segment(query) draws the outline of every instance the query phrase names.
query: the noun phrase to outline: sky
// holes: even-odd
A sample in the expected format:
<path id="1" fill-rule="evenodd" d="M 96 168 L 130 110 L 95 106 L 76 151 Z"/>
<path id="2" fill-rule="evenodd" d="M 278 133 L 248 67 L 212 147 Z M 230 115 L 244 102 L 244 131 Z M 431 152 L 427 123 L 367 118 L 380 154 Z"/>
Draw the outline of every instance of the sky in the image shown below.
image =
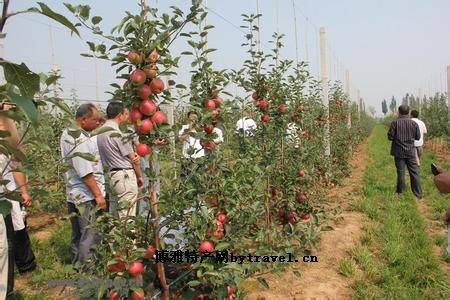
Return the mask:
<path id="1" fill-rule="evenodd" d="M 345 82 L 345 70 L 350 71 L 350 97 L 356 101 L 358 89 L 367 107 L 372 106 L 380 113 L 382 100 L 395 96 L 399 100 L 407 93 L 427 95 L 447 91 L 447 67 L 450 63 L 449 13 L 450 0 L 379 0 L 375 1 L 343 0 L 259 0 L 261 39 L 263 50 L 267 51 L 272 46 L 268 42 L 275 31 L 285 34 L 284 47 L 281 51 L 281 57 L 296 60 L 296 47 L 295 28 L 297 28 L 297 46 L 300 60 L 308 61 L 311 73 L 319 78 L 319 29 L 324 26 L 327 36 L 327 43 L 329 79 Z M 48 72 L 55 64 L 61 69 L 63 96 L 68 99 L 75 88 L 78 99 L 105 102 L 111 97 L 105 92 L 112 89 L 108 85 L 116 81 L 114 69 L 109 62 L 80 57 L 80 53 L 88 53 L 87 41 L 95 39 L 89 31 L 81 30 L 81 38 L 72 36 L 66 28 L 38 14 L 21 14 L 8 20 L 4 31 L 7 35 L 0 50 L 4 58 L 17 63 L 24 62 L 35 72 Z M 240 45 L 244 40 L 244 34 L 238 27 L 243 24 L 241 14 L 257 13 L 257 0 L 208 0 L 209 13 L 208 22 L 216 27 L 209 33 L 208 46 L 219 50 L 209 56 L 216 69 L 238 69 L 248 56 Z M 120 21 L 127 11 L 134 13 L 139 11 L 138 0 L 115 0 L 77 1 L 70 4 L 87 4 L 91 6 L 91 15 L 102 16 L 101 28 L 107 32 Z M 187 11 L 191 0 L 147 0 L 149 6 L 157 6 L 161 12 L 168 11 L 170 5 L 175 5 Z M 56 11 L 75 21 L 70 12 L 57 0 L 40 0 Z M 183 57 L 176 81 L 186 84 L 190 79 L 188 63 Z M 37 5 L 34 1 L 11 0 L 10 12 Z M 170 49 L 175 54 L 187 49 L 185 41 L 177 41 Z M 294 7 L 295 3 L 296 24 L 294 20 Z"/>

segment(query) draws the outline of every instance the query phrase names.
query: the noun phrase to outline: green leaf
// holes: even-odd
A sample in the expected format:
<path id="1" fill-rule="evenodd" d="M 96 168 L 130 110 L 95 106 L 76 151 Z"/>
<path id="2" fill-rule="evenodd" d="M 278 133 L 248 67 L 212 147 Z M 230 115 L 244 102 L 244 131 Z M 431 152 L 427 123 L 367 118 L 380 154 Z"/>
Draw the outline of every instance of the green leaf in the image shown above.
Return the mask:
<path id="1" fill-rule="evenodd" d="M 40 7 L 41 10 L 38 12 L 50 18 L 64 26 L 65 26 L 73 32 L 80 36 L 80 35 L 76 27 L 65 17 L 57 13 L 52 10 L 45 4 L 41 2 L 37 2 Z"/>
<path id="2" fill-rule="evenodd" d="M 5 78 L 7 82 L 14 85 L 18 87 L 22 95 L 31 99 L 40 88 L 40 79 L 39 75 L 33 72 L 23 63 L 20 65 L 9 62 L 4 60 L 0 60 L 0 64 L 3 65 Z"/>
<path id="3" fill-rule="evenodd" d="M 94 52 L 95 52 L 96 47 L 94 43 L 89 41 L 85 42 L 88 44 L 91 51 Z"/>
<path id="4" fill-rule="evenodd" d="M 102 21 L 102 17 L 98 16 L 94 16 L 93 18 L 92 16 L 91 22 L 95 25 L 101 22 Z"/>
<path id="5" fill-rule="evenodd" d="M 194 280 L 189 282 L 188 281 L 188 285 L 192 287 L 195 287 L 200 285 L 201 284 L 200 281 L 196 280 Z"/>
<path id="6" fill-rule="evenodd" d="M 203 54 L 205 54 L 216 51 L 218 49 L 210 48 L 208 50 L 207 48 L 204 52 L 203 50 Z"/>
<path id="7" fill-rule="evenodd" d="M 331 226 L 323 226 L 322 228 L 321 226 L 321 231 L 332 231 L 335 229 Z"/>
<path id="8" fill-rule="evenodd" d="M 79 129 L 70 129 L 72 130 L 68 130 L 68 134 L 74 139 L 76 139 L 80 136 L 81 132 L 81 130 Z"/>
<path id="9" fill-rule="evenodd" d="M 14 156 L 16 158 L 21 161 L 25 161 L 25 157 L 23 153 L 15 147 L 12 146 L 8 141 L 4 140 L 0 140 L 0 145 L 4 147 L 8 152 L 8 154 L 10 154 Z M 4 154 L 8 156 L 7 153 L 4 153 Z"/>
<path id="10" fill-rule="evenodd" d="M 81 18 L 86 21 L 89 17 L 90 11 L 90 7 L 87 5 L 83 5 L 82 7 L 81 5 L 80 16 Z"/>
<path id="11" fill-rule="evenodd" d="M 295 270 L 293 272 L 294 275 L 300 278 L 301 276 L 300 272 Z"/>
<path id="12" fill-rule="evenodd" d="M 222 251 L 227 249 L 230 245 L 230 244 L 226 242 L 222 242 L 220 243 L 215 246 L 215 250 L 218 251 Z"/>
<path id="13" fill-rule="evenodd" d="M 72 112 L 69 107 L 64 101 L 63 99 L 59 98 L 49 98 L 45 101 L 52 103 L 53 104 L 62 110 L 70 115 L 72 114 Z"/>
<path id="14" fill-rule="evenodd" d="M 89 161 L 95 161 L 95 159 L 96 159 L 94 155 L 90 153 L 76 152 L 74 153 L 68 157 L 65 158 L 68 159 L 75 157 L 80 157 Z"/>
<path id="15" fill-rule="evenodd" d="M 164 23 L 168 25 L 170 22 L 170 18 L 168 14 L 164 13 L 162 16 Z"/>
<path id="16" fill-rule="evenodd" d="M 38 126 L 38 112 L 34 104 L 32 99 L 21 96 L 13 92 L 9 91 L 6 94 L 10 100 L 23 110 L 34 127 Z"/>
<path id="17" fill-rule="evenodd" d="M 115 129 L 111 127 L 101 127 L 92 131 L 90 135 L 91 137 L 97 135 L 107 132 L 112 131 L 116 130 Z"/>
<path id="18" fill-rule="evenodd" d="M 267 282 L 264 278 L 260 277 L 259 278 L 258 276 L 257 281 L 261 284 L 267 289 L 269 289 L 269 286 Z"/>
<path id="19" fill-rule="evenodd" d="M 54 83 L 59 79 L 61 78 L 60 76 L 56 75 L 52 75 L 50 76 L 45 80 L 45 84 L 48 86 L 52 85 Z"/>
<path id="20" fill-rule="evenodd" d="M 11 136 L 10 132 L 8 131 L 0 130 L 0 138 L 3 138 Z"/>
<path id="21" fill-rule="evenodd" d="M 1 200 L 0 201 L 0 214 L 4 216 L 6 216 L 10 214 L 12 205 L 9 201 Z"/>

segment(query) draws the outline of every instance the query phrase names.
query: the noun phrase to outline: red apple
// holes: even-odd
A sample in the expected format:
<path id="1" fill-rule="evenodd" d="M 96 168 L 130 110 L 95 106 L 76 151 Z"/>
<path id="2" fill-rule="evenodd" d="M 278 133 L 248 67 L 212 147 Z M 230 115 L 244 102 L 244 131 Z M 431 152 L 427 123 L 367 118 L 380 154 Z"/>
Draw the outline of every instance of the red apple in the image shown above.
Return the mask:
<path id="1" fill-rule="evenodd" d="M 228 219 L 226 214 L 222 213 L 218 213 L 216 216 L 217 220 L 222 223 L 226 223 Z"/>
<path id="2" fill-rule="evenodd" d="M 145 115 L 151 115 L 155 113 L 157 109 L 157 107 L 155 103 L 151 100 L 147 99 L 143 101 L 142 101 L 139 107 L 140 112 Z"/>
<path id="3" fill-rule="evenodd" d="M 310 215 L 304 212 L 303 211 L 300 215 L 300 218 L 304 220 L 308 220 L 310 216 L 308 216 Z"/>
<path id="4" fill-rule="evenodd" d="M 142 119 L 142 115 L 140 111 L 136 109 L 132 109 L 130 112 L 129 116 L 130 120 L 132 123 L 136 123 L 138 120 Z"/>
<path id="5" fill-rule="evenodd" d="M 223 236 L 223 230 L 218 230 L 214 232 L 213 235 L 215 237 L 218 239 L 221 239 Z"/>
<path id="6" fill-rule="evenodd" d="M 155 123 L 161 124 L 166 122 L 167 120 L 167 118 L 165 114 L 161 111 L 158 111 L 154 113 L 152 117 L 152 121 Z"/>
<path id="7" fill-rule="evenodd" d="M 289 212 L 285 214 L 285 218 L 287 222 L 291 224 L 295 224 L 296 222 L 296 220 L 294 214 L 291 212 Z"/>
<path id="8" fill-rule="evenodd" d="M 279 105 L 277 110 L 278 110 L 279 113 L 286 113 L 287 111 L 287 106 L 284 104 L 280 104 L 282 105 Z"/>
<path id="9" fill-rule="evenodd" d="M 157 78 L 156 78 L 151 81 L 150 86 L 151 90 L 155 93 L 159 93 L 163 91 L 161 90 L 164 90 L 164 83 L 161 79 Z"/>
<path id="10" fill-rule="evenodd" d="M 219 96 L 218 95 L 215 99 L 215 101 L 219 103 L 223 102 L 224 99 Z"/>
<path id="11" fill-rule="evenodd" d="M 203 106 L 208 109 L 214 110 L 217 106 L 217 104 L 214 100 L 210 99 L 208 99 L 203 102 Z"/>
<path id="12" fill-rule="evenodd" d="M 261 121 L 264 122 L 269 122 L 271 118 L 270 119 L 270 115 L 266 113 L 267 114 L 262 115 L 261 117 Z"/>
<path id="13" fill-rule="evenodd" d="M 298 172 L 298 176 L 303 177 L 305 176 L 305 170 L 303 169 L 299 169 Z"/>
<path id="14" fill-rule="evenodd" d="M 227 286 L 226 290 L 227 288 L 227 294 L 228 296 L 232 296 L 234 292 L 234 289 L 232 287 L 228 286 Z"/>
<path id="15" fill-rule="evenodd" d="M 123 272 L 125 269 L 126 268 L 125 263 L 120 257 L 116 256 L 115 258 L 114 256 L 115 263 L 109 264 L 107 266 L 107 271 L 112 273 L 113 272 Z"/>
<path id="16" fill-rule="evenodd" d="M 214 125 L 210 124 L 208 125 L 204 125 L 204 130 L 207 134 L 211 134 L 214 130 L 215 126 L 214 128 Z"/>
<path id="17" fill-rule="evenodd" d="M 216 145 L 213 141 L 209 141 L 203 144 L 203 148 L 208 151 L 214 151 L 216 147 Z"/>
<path id="18" fill-rule="evenodd" d="M 147 259 L 152 259 L 156 251 L 155 247 L 153 245 L 149 245 L 146 250 L 145 253 L 144 258 Z"/>
<path id="19" fill-rule="evenodd" d="M 147 145 L 142 143 L 141 143 L 136 146 L 136 152 L 139 156 L 143 157 L 149 154 L 149 152 L 150 154 L 152 149 Z"/>
<path id="20" fill-rule="evenodd" d="M 256 91 L 254 92 L 253 92 L 251 97 L 252 97 L 254 101 L 255 99 L 255 101 L 259 99 L 259 97 Z"/>
<path id="21" fill-rule="evenodd" d="M 210 253 L 214 251 L 214 245 L 212 241 L 206 240 L 201 243 L 199 249 L 201 253 L 210 252 Z"/>
<path id="22" fill-rule="evenodd" d="M 148 78 L 153 79 L 157 77 L 158 73 L 158 69 L 156 65 L 148 65 L 144 67 L 143 70 L 147 77 Z"/>
<path id="23" fill-rule="evenodd" d="M 145 84 L 138 89 L 136 94 L 142 99 L 147 99 L 152 93 L 150 86 Z"/>
<path id="24" fill-rule="evenodd" d="M 117 300 L 119 299 L 119 295 L 118 291 L 112 291 L 108 293 L 107 300 Z"/>
<path id="25" fill-rule="evenodd" d="M 159 57 L 159 54 L 155 48 L 149 55 L 148 58 L 150 61 L 154 63 L 155 62 L 156 62 Z"/>
<path id="26" fill-rule="evenodd" d="M 299 202 L 303 202 L 307 200 L 307 196 L 304 194 L 298 194 L 297 197 L 296 197 Z"/>
<path id="27" fill-rule="evenodd" d="M 217 110 L 213 110 L 211 113 L 210 119 L 214 120 L 218 118 L 217 117 L 219 116 L 219 111 Z"/>
<path id="28" fill-rule="evenodd" d="M 200 299 L 198 300 L 204 299 L 204 295 L 202 294 L 197 294 L 196 297 L 196 299 Z"/>
<path id="29" fill-rule="evenodd" d="M 140 289 L 133 290 L 131 294 L 131 300 L 143 300 L 145 299 L 145 295 L 143 289 L 139 288 Z"/>
<path id="30" fill-rule="evenodd" d="M 140 126 L 136 126 L 136 131 L 141 134 L 145 134 L 149 132 L 153 129 L 153 124 L 151 120 L 149 119 L 143 119 Z"/>
<path id="31" fill-rule="evenodd" d="M 139 54 L 133 51 L 129 51 L 127 55 L 128 60 L 133 64 L 140 64 L 142 61 L 142 56 Z"/>
<path id="32" fill-rule="evenodd" d="M 130 75 L 130 80 L 133 84 L 137 85 L 141 85 L 144 84 L 145 80 L 146 80 L 146 76 L 144 72 L 143 71 L 139 69 L 135 69 Z"/>
<path id="33" fill-rule="evenodd" d="M 278 187 L 274 186 L 272 186 L 271 189 L 271 194 L 274 198 L 275 197 L 279 194 L 280 190 Z"/>
<path id="34" fill-rule="evenodd" d="M 298 111 L 304 111 L 304 105 L 302 104 L 303 105 L 299 105 L 297 108 Z"/>
<path id="35" fill-rule="evenodd" d="M 216 198 L 210 198 L 206 199 L 206 202 L 208 205 L 213 207 L 218 205 L 218 199 Z"/>
<path id="36" fill-rule="evenodd" d="M 143 264 L 139 261 L 132 261 L 128 270 L 129 274 L 132 276 L 136 276 L 142 273 L 143 269 Z"/>
<path id="37" fill-rule="evenodd" d="M 269 107 L 269 103 L 266 99 L 262 99 L 258 101 L 257 104 L 258 107 L 264 110 L 268 108 Z"/>

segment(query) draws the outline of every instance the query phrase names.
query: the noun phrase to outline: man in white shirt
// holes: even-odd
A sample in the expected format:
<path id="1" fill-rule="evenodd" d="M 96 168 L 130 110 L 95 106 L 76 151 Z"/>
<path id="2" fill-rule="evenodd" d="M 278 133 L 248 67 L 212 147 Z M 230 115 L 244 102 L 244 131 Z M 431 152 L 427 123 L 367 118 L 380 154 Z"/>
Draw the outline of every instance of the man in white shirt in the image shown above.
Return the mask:
<path id="1" fill-rule="evenodd" d="M 190 172 L 192 165 L 192 160 L 203 157 L 205 155 L 204 150 L 200 142 L 200 139 L 192 136 L 191 133 L 196 133 L 195 124 L 197 120 L 197 112 L 191 111 L 187 113 L 188 119 L 188 124 L 182 126 L 179 132 L 179 138 L 183 143 L 182 154 L 185 159 L 182 165 L 181 177 L 186 177 Z"/>
<path id="2" fill-rule="evenodd" d="M 246 136 L 253 136 L 254 132 L 257 128 L 256 122 L 253 119 L 253 113 L 250 109 L 247 112 L 247 117 L 243 117 L 243 118 L 238 120 L 236 124 L 236 130 L 239 134 L 240 133 L 242 129 L 245 135 Z"/>
<path id="3" fill-rule="evenodd" d="M 297 126 L 294 122 L 293 122 L 286 124 L 286 140 L 288 144 L 290 144 L 294 145 L 294 148 L 298 148 L 300 147 L 300 143 L 299 130 Z"/>
<path id="4" fill-rule="evenodd" d="M 216 135 L 213 141 L 216 145 L 222 144 L 224 141 L 223 133 L 221 129 L 217 127 L 216 128 L 217 122 L 212 122 L 212 124 L 214 127 L 212 133 Z"/>
<path id="5" fill-rule="evenodd" d="M 419 112 L 416 110 L 412 110 L 411 113 L 411 119 L 415 122 L 416 122 L 419 128 L 420 134 L 420 139 L 414 141 L 414 145 L 416 148 L 416 153 L 417 163 L 420 167 L 420 159 L 423 151 L 424 137 L 426 133 L 427 135 L 427 129 L 425 123 L 419 119 L 418 120 Z"/>

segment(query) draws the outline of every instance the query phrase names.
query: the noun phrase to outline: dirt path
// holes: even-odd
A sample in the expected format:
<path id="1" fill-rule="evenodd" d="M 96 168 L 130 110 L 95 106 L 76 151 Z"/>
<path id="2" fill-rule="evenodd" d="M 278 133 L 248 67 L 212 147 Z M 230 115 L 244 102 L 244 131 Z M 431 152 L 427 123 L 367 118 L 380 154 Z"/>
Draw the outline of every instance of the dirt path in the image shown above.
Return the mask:
<path id="1" fill-rule="evenodd" d="M 58 225 L 56 223 L 59 218 L 63 215 L 63 211 L 55 213 L 37 212 L 32 214 L 27 217 L 27 229 L 30 236 L 42 242 L 48 240 L 56 229 Z M 24 294 L 29 296 L 38 294 L 39 292 L 43 292 L 48 299 L 67 299 L 61 292 L 61 288 L 38 288 L 30 285 L 33 273 L 18 274 L 16 273 L 14 285 L 15 285 L 14 289 Z M 39 261 L 37 261 L 38 265 Z"/>
<path id="2" fill-rule="evenodd" d="M 51 235 L 55 229 L 55 223 L 60 217 L 64 213 L 60 212 L 56 213 L 36 212 L 38 213 L 31 214 L 27 219 L 27 226 L 29 234 L 33 236 L 40 241 L 44 241 L 48 239 Z"/>
<path id="3" fill-rule="evenodd" d="M 428 236 L 431 241 L 432 247 L 433 252 L 438 259 L 440 264 L 441 269 L 447 274 L 450 274 L 450 264 L 444 261 L 442 254 L 442 248 L 437 245 L 433 242 L 436 235 L 442 235 L 447 236 L 447 229 L 442 227 L 442 220 L 433 220 L 430 213 L 429 208 L 424 201 L 419 201 L 418 204 L 419 211 L 423 217 L 426 223 L 426 231 Z"/>
<path id="4" fill-rule="evenodd" d="M 251 291 L 248 295 L 248 299 L 256 300 L 271 299 L 346 299 L 353 298 L 353 292 L 351 286 L 353 280 L 338 274 L 339 261 L 343 258 L 350 257 L 350 251 L 359 241 L 363 219 L 363 213 L 352 211 L 350 206 L 358 197 L 356 188 L 363 185 L 364 169 L 368 162 L 367 152 L 368 140 L 355 150 L 351 164 L 353 168 L 352 175 L 344 180 L 341 186 L 331 189 L 328 196 L 330 203 L 330 209 L 339 205 L 342 209 L 341 220 L 335 224 L 331 224 L 335 230 L 321 233 L 322 238 L 313 254 L 318 257 L 319 263 L 298 263 L 291 267 L 301 272 L 301 278 L 297 277 L 289 270 L 278 275 L 272 274 L 265 277 L 270 287 L 268 291 L 256 285 L 250 287 Z"/>

